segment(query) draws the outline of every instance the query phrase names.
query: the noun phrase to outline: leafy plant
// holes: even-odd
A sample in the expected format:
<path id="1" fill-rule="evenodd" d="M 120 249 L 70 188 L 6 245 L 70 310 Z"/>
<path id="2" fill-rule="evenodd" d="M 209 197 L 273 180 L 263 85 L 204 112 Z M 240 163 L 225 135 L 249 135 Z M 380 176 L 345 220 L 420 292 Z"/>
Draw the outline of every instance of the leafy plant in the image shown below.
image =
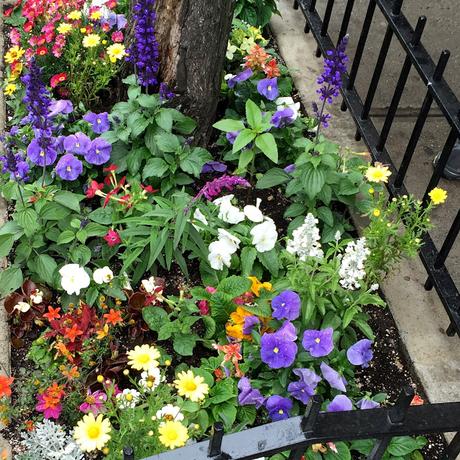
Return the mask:
<path id="1" fill-rule="evenodd" d="M 237 0 L 235 11 L 235 16 L 244 21 L 245 21 L 254 26 L 259 26 L 263 27 L 267 25 L 273 13 L 279 14 L 275 0 Z"/>

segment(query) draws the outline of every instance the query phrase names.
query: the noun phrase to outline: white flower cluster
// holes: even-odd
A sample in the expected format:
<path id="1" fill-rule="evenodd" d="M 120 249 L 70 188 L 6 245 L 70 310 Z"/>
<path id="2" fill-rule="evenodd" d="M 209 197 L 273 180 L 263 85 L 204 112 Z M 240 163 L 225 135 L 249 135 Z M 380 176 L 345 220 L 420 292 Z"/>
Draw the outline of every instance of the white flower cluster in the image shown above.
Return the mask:
<path id="1" fill-rule="evenodd" d="M 74 294 L 79 295 L 81 290 L 87 288 L 90 284 L 91 279 L 86 270 L 77 264 L 66 264 L 59 271 L 61 278 L 61 288 L 70 295 Z M 107 266 L 97 269 L 93 272 L 93 279 L 96 284 L 110 283 L 114 277 L 112 270 Z"/>
<path id="2" fill-rule="evenodd" d="M 78 446 L 73 440 L 71 436 L 64 431 L 61 426 L 49 420 L 46 419 L 41 422 L 37 423 L 33 431 L 23 434 L 23 438 L 22 445 L 28 450 L 18 456 L 18 460 L 78 460 L 83 459 L 83 453 Z"/>
<path id="3" fill-rule="evenodd" d="M 293 231 L 292 239 L 287 241 L 287 251 L 292 254 L 296 254 L 300 260 L 305 261 L 308 257 L 323 258 L 324 254 L 320 242 L 321 237 L 317 226 L 318 220 L 310 213 L 305 217 L 304 224 Z"/>
<path id="4" fill-rule="evenodd" d="M 363 237 L 354 242 L 353 241 L 348 243 L 341 261 L 341 265 L 339 270 L 339 274 L 341 278 L 340 283 L 345 289 L 353 290 L 361 287 L 359 281 L 363 280 L 366 275 L 364 268 L 364 264 L 371 251 L 366 247 L 366 239 Z"/>
<path id="5" fill-rule="evenodd" d="M 252 238 L 252 243 L 260 254 L 274 249 L 278 236 L 276 226 L 271 218 L 264 216 L 260 209 L 261 199 L 257 199 L 256 205 L 246 205 L 242 212 L 237 206 L 233 205 L 231 201 L 235 196 L 230 194 L 213 201 L 215 205 L 219 206 L 219 213 L 218 217 L 226 223 L 237 224 L 246 219 L 257 224 L 249 231 Z M 212 268 L 216 270 L 223 270 L 224 265 L 230 267 L 231 261 L 231 257 L 239 248 L 241 240 L 224 229 L 220 228 L 218 231 L 218 240 L 213 242 L 209 246 L 209 251 L 208 260 Z"/>

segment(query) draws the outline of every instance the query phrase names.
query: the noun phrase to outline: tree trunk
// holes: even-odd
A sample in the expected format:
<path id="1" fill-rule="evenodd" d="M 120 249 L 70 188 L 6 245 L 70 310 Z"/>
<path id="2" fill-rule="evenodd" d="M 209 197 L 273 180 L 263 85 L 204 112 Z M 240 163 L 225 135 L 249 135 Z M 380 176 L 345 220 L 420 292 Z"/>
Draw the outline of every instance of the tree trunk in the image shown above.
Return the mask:
<path id="1" fill-rule="evenodd" d="M 176 105 L 180 105 L 183 111 L 197 121 L 198 126 L 194 142 L 204 145 L 209 140 L 218 102 L 224 62 L 228 39 L 231 28 L 234 6 L 234 0 L 157 0 L 156 5 L 157 16 L 156 25 L 156 36 L 159 46 L 161 64 L 160 69 L 160 81 L 166 82 L 178 96 L 175 101 Z"/>

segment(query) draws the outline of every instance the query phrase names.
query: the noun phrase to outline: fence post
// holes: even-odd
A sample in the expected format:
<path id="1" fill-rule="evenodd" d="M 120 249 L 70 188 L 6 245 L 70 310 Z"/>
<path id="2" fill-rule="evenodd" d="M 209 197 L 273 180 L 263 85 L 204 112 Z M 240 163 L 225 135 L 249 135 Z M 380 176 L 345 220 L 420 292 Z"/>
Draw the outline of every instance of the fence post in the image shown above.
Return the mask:
<path id="1" fill-rule="evenodd" d="M 448 445 L 445 457 L 446 460 L 455 460 L 460 453 L 460 432 L 457 432 L 450 444 Z"/>
<path id="2" fill-rule="evenodd" d="M 224 433 L 223 423 L 219 422 L 214 424 L 213 433 L 210 439 L 208 449 L 208 457 L 217 457 L 222 453 L 221 448 L 222 441 Z"/>
<path id="3" fill-rule="evenodd" d="M 132 447 L 128 446 L 125 446 L 123 450 L 123 460 L 134 460 L 134 451 Z"/>

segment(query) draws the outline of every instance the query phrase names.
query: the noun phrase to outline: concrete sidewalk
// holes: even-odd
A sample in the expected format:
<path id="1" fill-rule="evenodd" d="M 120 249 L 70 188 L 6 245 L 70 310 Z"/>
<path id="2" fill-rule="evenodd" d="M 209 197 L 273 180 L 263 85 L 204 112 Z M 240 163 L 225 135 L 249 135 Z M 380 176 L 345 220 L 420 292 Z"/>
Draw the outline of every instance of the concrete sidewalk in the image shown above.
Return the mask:
<path id="1" fill-rule="evenodd" d="M 419 259 L 402 262 L 398 272 L 394 274 L 382 284 L 385 295 L 415 369 L 431 402 L 460 401 L 460 339 L 456 337 L 446 337 L 445 330 L 448 324 L 448 317 L 436 293 L 424 291 L 423 284 L 426 278 L 426 273 Z M 316 78 L 322 71 L 322 59 L 315 58 L 316 43 L 311 34 L 305 34 L 303 16 L 299 11 L 292 10 L 292 0 L 279 0 L 279 8 L 283 17 L 275 16 L 272 20 L 270 26 L 277 39 L 280 51 L 293 76 L 295 84 L 306 107 L 310 108 L 311 102 L 317 100 L 316 87 Z M 326 135 L 344 148 L 348 147 L 358 152 L 366 151 L 365 145 L 354 141 L 355 125 L 348 112 L 344 113 L 339 110 L 340 101 L 329 111 L 334 115 Z"/>

